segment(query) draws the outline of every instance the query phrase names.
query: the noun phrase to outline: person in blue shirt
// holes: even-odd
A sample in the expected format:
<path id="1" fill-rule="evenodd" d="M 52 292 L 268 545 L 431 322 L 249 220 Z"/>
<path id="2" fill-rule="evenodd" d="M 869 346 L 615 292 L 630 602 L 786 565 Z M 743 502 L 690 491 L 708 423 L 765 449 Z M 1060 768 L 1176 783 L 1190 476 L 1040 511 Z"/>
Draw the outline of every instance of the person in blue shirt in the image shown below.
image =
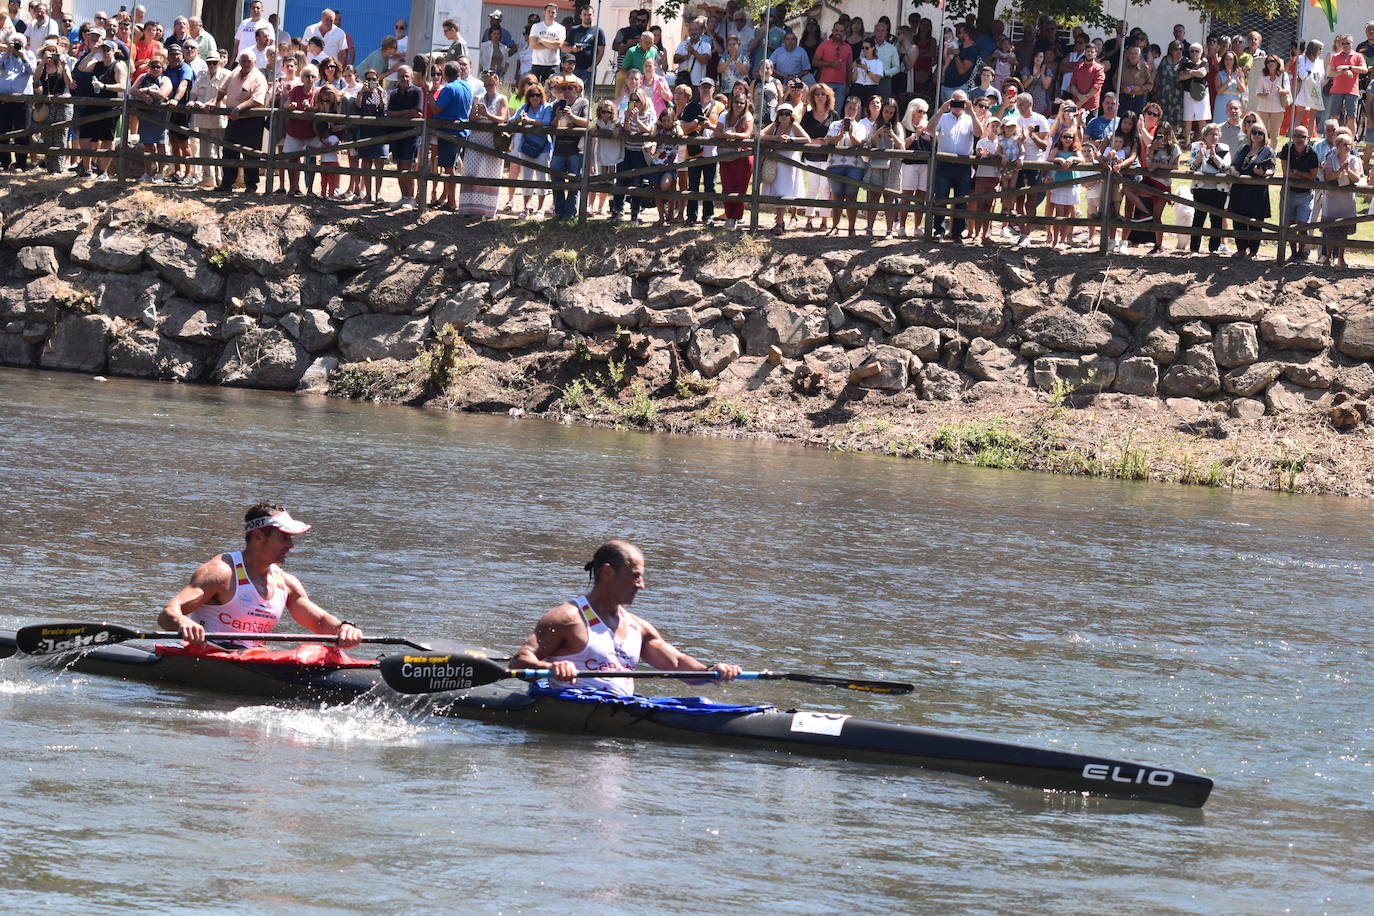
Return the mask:
<path id="1" fill-rule="evenodd" d="M 470 117 L 473 100 L 472 88 L 461 78 L 459 64 L 451 61 L 444 65 L 445 84 L 435 99 L 435 119 L 442 122 L 467 122 Z M 437 165 L 441 175 L 455 176 L 458 156 L 458 144 L 442 135 L 447 134 L 466 139 L 470 132 L 466 127 L 446 123 L 435 127 L 443 133 L 438 137 L 437 154 Z M 442 180 L 443 190 L 440 205 L 456 211 L 456 182 Z"/>
<path id="2" fill-rule="evenodd" d="M 36 64 L 34 57 L 26 48 L 26 40 L 21 34 L 14 34 L 0 52 L 0 94 L 30 95 Z M 0 133 L 25 130 L 28 126 L 28 115 L 27 104 L 22 101 L 0 102 Z M 12 171 L 27 170 L 29 158 L 22 152 L 15 153 L 12 158 L 9 152 L 0 153 L 0 164 Z M 14 140 L 16 146 L 26 147 L 30 144 L 27 136 Z"/>
<path id="3" fill-rule="evenodd" d="M 770 53 L 769 60 L 773 63 L 776 75 L 783 83 L 810 75 L 811 65 L 806 51 L 799 46 L 797 36 L 789 29 L 783 36 L 783 45 Z"/>
<path id="4" fill-rule="evenodd" d="M 1118 100 L 1115 92 L 1107 92 L 1102 95 L 1100 114 L 1089 120 L 1085 126 L 1084 131 L 1088 139 L 1092 141 L 1095 147 L 1100 151 L 1104 148 L 1104 142 L 1109 140 L 1116 130 L 1119 123 L 1118 110 Z"/>
<path id="5" fill-rule="evenodd" d="M 540 180 L 535 176 L 542 175 L 546 181 L 548 174 L 546 170 L 533 166 L 547 166 L 552 150 L 552 142 L 548 134 L 532 133 L 517 133 L 513 136 L 510 154 L 531 164 L 523 167 L 524 177 L 533 180 Z M 525 100 L 507 122 L 531 126 L 538 125 L 549 126 L 552 118 L 552 106 L 547 102 L 543 86 L 535 82 L 526 89 Z M 537 206 L 531 206 L 531 198 L 535 192 L 535 188 L 527 187 L 521 190 L 524 201 L 524 214 L 528 219 L 543 211 L 547 191 L 539 189 Z"/>

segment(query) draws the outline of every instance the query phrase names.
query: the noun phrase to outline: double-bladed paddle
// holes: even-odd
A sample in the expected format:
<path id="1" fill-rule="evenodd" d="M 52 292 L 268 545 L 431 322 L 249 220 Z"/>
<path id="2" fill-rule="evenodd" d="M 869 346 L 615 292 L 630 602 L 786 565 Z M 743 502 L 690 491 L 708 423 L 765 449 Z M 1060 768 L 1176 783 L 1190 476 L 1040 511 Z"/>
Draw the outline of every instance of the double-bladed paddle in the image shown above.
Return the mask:
<path id="1" fill-rule="evenodd" d="M 181 639 L 180 633 L 173 631 L 146 632 L 104 623 L 51 623 L 20 627 L 15 634 L 15 642 L 19 651 L 31 655 L 77 652 L 136 639 Z M 239 633 L 206 633 L 207 641 L 217 640 L 254 642 L 263 641 L 313 643 L 336 643 L 339 637 L 332 635 L 307 634 Z M 392 637 L 363 638 L 364 643 L 403 645 L 422 651 L 432 651 L 431 647 L 402 638 Z"/>
<path id="2" fill-rule="evenodd" d="M 550 677 L 549 669 L 509 669 L 494 660 L 474 651 L 460 653 L 421 655 L 398 654 L 383 657 L 379 663 L 382 677 L 389 686 L 401 693 L 418 694 L 467 689 L 509 678 L 530 681 Z M 856 679 L 807 674 L 758 671 L 738 674 L 738 680 L 784 680 L 884 694 L 905 694 L 914 691 L 914 685 L 905 683 Z M 594 678 L 617 677 L 710 680 L 716 675 L 710 671 L 644 671 L 578 671 L 576 676 Z"/>

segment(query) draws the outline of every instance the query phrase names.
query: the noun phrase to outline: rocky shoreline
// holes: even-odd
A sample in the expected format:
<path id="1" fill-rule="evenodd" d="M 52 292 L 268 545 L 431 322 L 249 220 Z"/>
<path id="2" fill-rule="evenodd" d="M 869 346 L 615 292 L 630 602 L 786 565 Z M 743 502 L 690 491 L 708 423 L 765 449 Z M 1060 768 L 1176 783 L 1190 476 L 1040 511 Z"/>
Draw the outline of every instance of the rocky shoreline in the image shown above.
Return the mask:
<path id="1" fill-rule="evenodd" d="M 393 213 L 188 196 L 169 189 L 139 189 L 112 200 L 90 188 L 64 191 L 16 181 L 0 189 L 0 364 L 181 381 L 308 391 L 413 404 L 687 432 L 793 440 L 828 447 L 1077 474 L 1360 496 L 1374 495 L 1369 399 L 1374 395 L 1374 280 L 1366 274 L 1187 257 L 1146 259 L 870 240 L 767 238 L 713 231 L 470 221 L 439 214 L 411 227 Z"/>

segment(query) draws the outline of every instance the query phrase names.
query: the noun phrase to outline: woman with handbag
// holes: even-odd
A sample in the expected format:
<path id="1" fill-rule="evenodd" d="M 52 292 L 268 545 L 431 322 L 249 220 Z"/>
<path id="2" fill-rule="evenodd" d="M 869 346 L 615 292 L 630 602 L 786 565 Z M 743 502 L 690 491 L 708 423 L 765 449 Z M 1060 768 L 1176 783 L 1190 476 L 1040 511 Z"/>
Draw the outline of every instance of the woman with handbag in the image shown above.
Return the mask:
<path id="1" fill-rule="evenodd" d="M 760 196 L 782 199 L 796 198 L 805 192 L 796 167 L 790 163 L 800 160 L 800 151 L 774 151 L 764 159 L 760 172 Z M 762 131 L 761 137 L 763 144 L 809 143 L 811 138 L 799 125 L 795 110 L 790 104 L 784 103 L 777 108 L 775 121 Z M 772 233 L 780 236 L 786 229 L 787 206 L 775 206 L 775 222 Z"/>
<path id="2" fill-rule="evenodd" d="M 1322 58 L 1324 44 L 1317 40 L 1309 40 L 1304 47 L 1304 52 L 1295 59 L 1294 95 L 1296 108 L 1294 124 L 1301 124 L 1313 131 L 1317 130 L 1325 108 L 1322 90 L 1326 77 L 1325 64 Z"/>
<path id="3" fill-rule="evenodd" d="M 510 155 L 528 163 L 523 169 L 528 179 L 535 180 L 536 173 L 548 176 L 547 168 L 552 148 L 552 142 L 549 135 L 541 133 L 519 133 L 514 136 L 511 146 Z M 526 89 L 523 103 L 510 118 L 508 123 L 526 126 L 549 126 L 552 115 L 552 106 L 546 102 L 544 89 L 537 81 Z M 537 205 L 531 205 L 531 199 L 536 193 L 536 188 L 526 187 L 521 190 L 524 201 L 523 215 L 529 219 L 544 210 L 547 191 L 539 188 Z"/>
<path id="4" fill-rule="evenodd" d="M 31 112 L 31 122 L 42 146 L 50 150 L 46 158 L 46 169 L 49 174 L 62 173 L 62 152 L 66 145 L 67 127 L 52 129 L 49 125 L 72 121 L 71 93 L 76 84 L 70 70 L 67 57 L 59 51 L 56 45 L 45 45 L 41 51 L 39 65 L 33 76 L 33 90 L 35 95 L 55 97 L 53 101 L 33 104 Z"/>

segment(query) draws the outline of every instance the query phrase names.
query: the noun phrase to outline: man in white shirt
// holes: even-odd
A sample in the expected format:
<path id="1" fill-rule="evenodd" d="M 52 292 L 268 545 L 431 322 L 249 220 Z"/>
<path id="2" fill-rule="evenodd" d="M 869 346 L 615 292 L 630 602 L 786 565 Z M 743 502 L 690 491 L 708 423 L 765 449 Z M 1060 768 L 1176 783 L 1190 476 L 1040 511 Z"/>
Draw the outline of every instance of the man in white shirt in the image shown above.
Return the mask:
<path id="1" fill-rule="evenodd" d="M 555 20 L 559 9 L 554 3 L 544 5 L 542 22 L 534 24 L 530 29 L 528 43 L 532 53 L 531 72 L 542 82 L 546 81 L 559 67 L 562 46 L 566 38 L 566 29 Z"/>
<path id="2" fill-rule="evenodd" d="M 1017 121 L 1023 140 L 1023 162 L 1042 162 L 1047 158 L 1049 143 L 1049 122 L 1045 117 L 1033 110 L 1033 97 L 1028 93 L 1021 93 L 1016 97 Z M 1044 195 L 1035 193 L 1028 193 L 1013 199 L 1013 211 L 1025 216 L 1034 216 Z M 1045 172 L 1035 169 L 1020 169 L 1017 178 L 1017 188 L 1032 189 L 1045 181 Z M 1024 224 L 1018 243 L 1022 248 L 1030 243 L 1030 224 Z"/>
<path id="3" fill-rule="evenodd" d="M 934 138 L 936 154 L 971 157 L 976 139 L 976 125 L 968 109 L 968 99 L 964 90 L 956 90 L 938 112 L 940 116 L 936 124 Z M 941 161 L 937 159 L 932 197 L 936 202 L 952 196 L 952 207 L 960 208 L 962 199 L 969 195 L 972 182 L 972 170 L 969 164 Z M 950 238 L 956 241 L 962 240 L 965 228 L 965 219 L 954 218 Z M 935 225 L 934 238 L 943 237 L 945 230 L 944 219 L 938 219 Z"/>
<path id="4" fill-rule="evenodd" d="M 698 85 L 702 79 L 706 77 L 713 50 L 712 42 L 705 33 L 706 21 L 704 17 L 697 17 L 688 23 L 688 36 L 681 41 L 674 56 L 674 62 L 679 73 L 678 84 L 686 82 L 693 86 Z"/>
<path id="5" fill-rule="evenodd" d="M 240 23 L 236 31 L 231 59 L 237 59 L 241 50 L 252 48 L 255 44 L 255 35 L 258 29 L 268 25 L 263 16 L 263 4 L 258 0 L 253 0 L 249 9 L 249 16 Z"/>
<path id="6" fill-rule="evenodd" d="M 39 48 L 47 37 L 56 37 L 62 34 L 61 24 L 49 15 L 46 3 L 38 3 L 32 7 L 33 16 L 28 20 L 28 27 L 25 33 L 29 43 L 29 48 Z"/>
<path id="7" fill-rule="evenodd" d="M 343 29 L 336 26 L 337 16 L 333 10 L 327 8 L 322 11 L 319 23 L 313 24 L 306 29 L 303 36 L 303 40 L 308 43 L 312 37 L 319 37 L 323 45 L 324 54 L 342 63 L 345 59 L 343 54 L 348 42 L 347 35 Z"/>

